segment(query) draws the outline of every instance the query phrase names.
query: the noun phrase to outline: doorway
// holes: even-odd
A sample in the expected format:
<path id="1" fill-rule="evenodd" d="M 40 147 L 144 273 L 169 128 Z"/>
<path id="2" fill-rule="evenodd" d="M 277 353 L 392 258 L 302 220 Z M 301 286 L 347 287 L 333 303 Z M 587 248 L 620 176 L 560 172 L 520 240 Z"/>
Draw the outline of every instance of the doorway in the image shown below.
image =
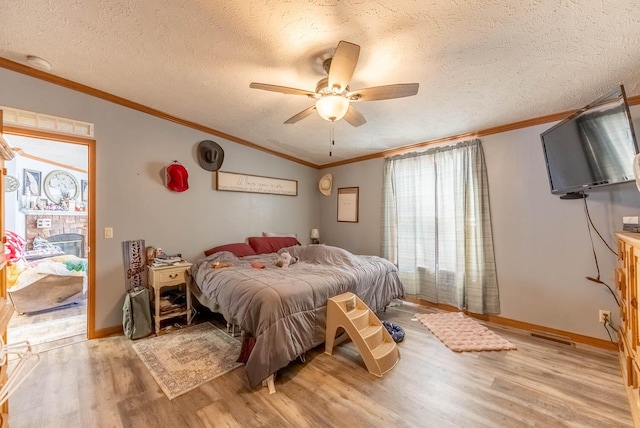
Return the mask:
<path id="1" fill-rule="evenodd" d="M 7 340 L 12 343 L 28 340 L 38 352 L 88 339 L 90 266 L 88 259 L 90 247 L 90 212 L 89 193 L 90 145 L 61 136 L 47 134 L 39 131 L 17 132 L 5 128 L 5 138 L 14 152 L 14 159 L 5 162 L 4 225 L 8 246 L 12 237 L 19 241 L 16 252 L 11 255 L 12 259 L 7 268 L 7 294 L 16 311 L 7 328 Z"/>

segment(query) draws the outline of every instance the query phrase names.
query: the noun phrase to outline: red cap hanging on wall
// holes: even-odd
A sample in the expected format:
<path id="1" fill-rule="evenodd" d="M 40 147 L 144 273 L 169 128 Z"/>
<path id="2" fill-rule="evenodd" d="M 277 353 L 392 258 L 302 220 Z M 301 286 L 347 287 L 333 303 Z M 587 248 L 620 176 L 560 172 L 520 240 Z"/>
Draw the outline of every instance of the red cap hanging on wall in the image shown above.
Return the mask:
<path id="1" fill-rule="evenodd" d="M 165 186 L 170 190 L 174 192 L 182 192 L 188 189 L 188 173 L 185 167 L 181 165 L 178 161 L 174 161 L 173 163 L 165 167 L 164 182 Z"/>

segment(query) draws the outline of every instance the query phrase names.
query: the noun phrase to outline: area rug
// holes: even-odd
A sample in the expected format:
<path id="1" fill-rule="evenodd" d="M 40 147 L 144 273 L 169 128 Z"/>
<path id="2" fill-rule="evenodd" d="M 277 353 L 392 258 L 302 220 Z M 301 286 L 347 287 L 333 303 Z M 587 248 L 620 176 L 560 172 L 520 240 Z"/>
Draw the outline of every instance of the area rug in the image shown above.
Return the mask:
<path id="1" fill-rule="evenodd" d="M 449 348 L 456 352 L 479 351 L 512 350 L 517 348 L 515 345 L 491 331 L 474 320 L 460 312 L 448 312 L 450 313 L 426 314 L 415 314 L 416 318 L 424 325 L 442 342 Z"/>
<path id="2" fill-rule="evenodd" d="M 206 322 L 175 331 L 159 336 L 141 340 L 132 346 L 168 398 L 171 400 L 194 389 L 203 384 L 227 373 L 242 365 L 236 362 L 240 351 L 240 342 L 214 326 L 210 323 Z"/>

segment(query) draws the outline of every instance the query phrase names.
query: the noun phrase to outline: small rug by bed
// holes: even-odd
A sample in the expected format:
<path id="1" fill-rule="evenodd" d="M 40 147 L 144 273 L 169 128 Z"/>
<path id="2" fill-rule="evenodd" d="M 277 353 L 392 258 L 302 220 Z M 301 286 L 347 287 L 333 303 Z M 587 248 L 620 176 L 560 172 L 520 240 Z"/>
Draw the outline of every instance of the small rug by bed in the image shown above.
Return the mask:
<path id="1" fill-rule="evenodd" d="M 512 343 L 496 334 L 469 317 L 460 312 L 448 312 L 450 313 L 426 314 L 415 314 L 416 318 L 423 324 L 442 342 L 449 348 L 455 352 L 478 351 L 511 350 L 518 348 Z"/>
<path id="2" fill-rule="evenodd" d="M 229 372 L 242 365 L 236 361 L 240 351 L 240 342 L 214 326 L 210 323 L 206 322 L 175 331 L 159 336 L 140 340 L 132 346 L 163 391 L 170 400 L 188 392 L 209 381 Z"/>

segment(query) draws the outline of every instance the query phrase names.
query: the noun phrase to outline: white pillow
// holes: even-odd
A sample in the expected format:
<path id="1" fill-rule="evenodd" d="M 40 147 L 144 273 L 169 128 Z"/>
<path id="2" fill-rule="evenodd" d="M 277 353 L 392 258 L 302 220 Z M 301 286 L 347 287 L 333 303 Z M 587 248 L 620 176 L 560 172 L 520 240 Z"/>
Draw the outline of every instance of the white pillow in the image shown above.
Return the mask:
<path id="1" fill-rule="evenodd" d="M 293 233 L 286 233 L 266 232 L 262 232 L 262 236 L 265 237 L 290 237 L 298 239 L 297 238 L 297 234 Z"/>

